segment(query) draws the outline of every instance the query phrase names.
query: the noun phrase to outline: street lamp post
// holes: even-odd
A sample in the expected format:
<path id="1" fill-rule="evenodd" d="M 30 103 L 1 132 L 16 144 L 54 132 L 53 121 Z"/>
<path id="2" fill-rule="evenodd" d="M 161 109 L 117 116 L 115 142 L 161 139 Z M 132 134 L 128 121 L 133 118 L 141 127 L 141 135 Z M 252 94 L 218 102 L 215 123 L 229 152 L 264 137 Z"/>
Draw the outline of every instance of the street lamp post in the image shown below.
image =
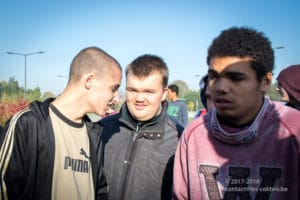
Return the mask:
<path id="1" fill-rule="evenodd" d="M 68 77 L 64 75 L 57 75 L 58 78 L 62 78 L 67 79 Z"/>
<path id="2" fill-rule="evenodd" d="M 27 97 L 27 56 L 35 54 L 40 54 L 44 53 L 44 51 L 40 51 L 38 52 L 26 53 L 26 54 L 14 52 L 5 52 L 8 54 L 13 55 L 17 55 L 24 56 L 25 65 L 25 69 L 24 76 L 25 74 L 24 80 L 25 78 L 24 83 L 25 90 L 24 93 L 24 99 L 28 98 Z"/>
<path id="3" fill-rule="evenodd" d="M 283 49 L 285 47 L 283 46 L 276 46 L 278 47 L 274 47 L 273 49 L 278 49 L 276 50 L 280 49 Z"/>

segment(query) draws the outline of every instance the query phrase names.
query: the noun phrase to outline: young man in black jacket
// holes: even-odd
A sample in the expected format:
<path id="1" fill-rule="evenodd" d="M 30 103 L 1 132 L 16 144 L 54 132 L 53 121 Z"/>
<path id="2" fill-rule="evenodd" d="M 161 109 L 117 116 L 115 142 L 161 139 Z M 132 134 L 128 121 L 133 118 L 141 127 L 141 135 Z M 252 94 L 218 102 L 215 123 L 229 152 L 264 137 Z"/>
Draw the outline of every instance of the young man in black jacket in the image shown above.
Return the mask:
<path id="1" fill-rule="evenodd" d="M 173 160 L 178 140 L 183 128 L 174 121 L 169 118 L 166 113 L 167 107 L 167 103 L 165 100 L 167 94 L 168 74 L 168 68 L 162 59 L 156 56 L 150 55 L 143 55 L 134 60 L 126 69 L 126 101 L 121 108 L 120 113 L 106 118 L 99 122 L 103 125 L 101 138 L 104 149 L 104 168 L 109 187 L 109 199 L 118 200 L 122 199 L 141 200 L 171 199 L 172 195 L 172 188 Z"/>
<path id="2" fill-rule="evenodd" d="M 97 47 L 90 47 L 80 51 L 72 61 L 70 71 L 68 84 L 63 92 L 55 99 L 49 99 L 44 102 L 33 102 L 25 109 L 14 115 L 5 127 L 5 134 L 0 139 L 0 170 L 1 174 L 0 189 L 0 199 L 98 199 L 106 199 L 108 190 L 105 177 L 103 173 L 99 131 L 99 126 L 90 122 L 86 114 L 92 112 L 99 115 L 104 114 L 105 108 L 117 93 L 122 76 L 121 67 L 115 59 Z"/>

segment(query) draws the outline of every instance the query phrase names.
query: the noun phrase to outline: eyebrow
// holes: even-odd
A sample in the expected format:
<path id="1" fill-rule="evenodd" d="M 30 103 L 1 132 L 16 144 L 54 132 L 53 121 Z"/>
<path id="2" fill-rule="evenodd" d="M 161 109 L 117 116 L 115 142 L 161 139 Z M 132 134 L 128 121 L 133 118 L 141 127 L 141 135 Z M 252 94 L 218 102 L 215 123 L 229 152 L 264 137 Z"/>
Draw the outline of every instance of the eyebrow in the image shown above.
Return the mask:
<path id="1" fill-rule="evenodd" d="M 226 71 L 225 74 L 227 76 L 240 76 L 244 77 L 247 75 L 245 73 L 237 71 Z M 216 71 L 217 70 L 210 69 L 209 68 L 208 73 L 210 73 L 219 75 L 221 74 Z"/>
<path id="2" fill-rule="evenodd" d="M 229 71 L 229 72 L 224 73 L 228 76 L 239 76 L 244 77 L 247 75 L 245 73 L 237 71 L 232 71 L 234 72 Z"/>
<path id="3" fill-rule="evenodd" d="M 126 90 L 132 90 L 138 92 L 145 92 L 143 93 L 147 92 L 151 92 L 151 93 L 159 91 L 156 89 L 147 89 L 149 88 L 142 89 L 134 87 L 128 87 L 130 86 L 126 87 Z"/>

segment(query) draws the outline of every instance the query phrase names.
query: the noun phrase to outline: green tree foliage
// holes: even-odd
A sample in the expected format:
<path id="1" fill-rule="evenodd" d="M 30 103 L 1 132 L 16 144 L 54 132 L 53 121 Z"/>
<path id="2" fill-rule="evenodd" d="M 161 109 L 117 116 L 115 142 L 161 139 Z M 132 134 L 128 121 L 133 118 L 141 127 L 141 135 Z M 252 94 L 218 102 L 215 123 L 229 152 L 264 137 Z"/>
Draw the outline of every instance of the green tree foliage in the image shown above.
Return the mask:
<path id="1" fill-rule="evenodd" d="M 39 87 L 36 87 L 36 88 L 32 90 L 33 89 L 28 89 L 27 92 L 27 98 L 30 102 L 35 100 L 39 100 L 40 102 L 41 98 L 41 93 Z"/>
<path id="2" fill-rule="evenodd" d="M 8 82 L 4 81 L 0 81 L 0 125 L 3 126 L 8 119 L 14 114 L 25 107 L 29 105 L 29 103 L 35 100 L 43 100 L 46 98 L 50 97 L 54 97 L 54 95 L 50 92 L 45 92 L 42 97 L 41 94 L 39 87 L 37 87 L 34 89 L 28 89 L 26 95 L 27 99 L 25 101 L 24 96 L 24 88 L 19 86 L 18 82 L 13 78 L 9 78 Z"/>
<path id="3" fill-rule="evenodd" d="M 18 99 L 22 97 L 24 93 L 24 89 L 20 87 L 18 83 L 15 79 L 14 77 L 10 77 L 8 81 L 9 82 L 1 81 L 0 85 L 2 98 L 5 97 L 9 99 L 10 100 Z"/>
<path id="4" fill-rule="evenodd" d="M 184 98 L 187 102 L 188 107 L 189 111 L 195 111 L 199 109 L 200 107 L 200 105 L 202 105 L 200 100 L 199 91 L 194 90 L 190 90 L 185 94 Z"/>
<path id="5" fill-rule="evenodd" d="M 280 95 L 279 94 L 276 89 L 277 87 L 277 82 L 273 83 L 268 91 L 267 90 L 266 96 L 269 96 L 271 100 L 277 101 L 281 101 Z"/>
<path id="6" fill-rule="evenodd" d="M 1 81 L 0 84 L 0 95 L 1 101 L 17 101 L 24 98 L 24 88 L 19 86 L 18 82 L 14 77 L 10 77 L 8 81 Z M 43 100 L 47 97 L 54 97 L 54 95 L 50 92 L 45 93 L 42 97 L 42 95 L 39 87 L 34 88 L 36 89 L 27 89 L 26 98 L 27 101 L 31 102 L 35 100 Z"/>

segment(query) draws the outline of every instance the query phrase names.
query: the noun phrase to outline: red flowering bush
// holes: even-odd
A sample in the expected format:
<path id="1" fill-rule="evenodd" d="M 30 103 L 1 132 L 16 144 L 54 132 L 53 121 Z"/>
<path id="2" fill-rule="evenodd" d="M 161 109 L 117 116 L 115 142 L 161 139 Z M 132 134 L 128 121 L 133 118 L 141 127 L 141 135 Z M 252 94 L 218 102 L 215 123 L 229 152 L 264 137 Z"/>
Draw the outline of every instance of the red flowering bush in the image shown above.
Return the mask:
<path id="1" fill-rule="evenodd" d="M 4 101 L 0 102 L 0 125 L 3 126 L 10 117 L 17 112 L 29 105 L 30 102 L 22 99 L 18 99 L 20 100 L 8 101 Z"/>

